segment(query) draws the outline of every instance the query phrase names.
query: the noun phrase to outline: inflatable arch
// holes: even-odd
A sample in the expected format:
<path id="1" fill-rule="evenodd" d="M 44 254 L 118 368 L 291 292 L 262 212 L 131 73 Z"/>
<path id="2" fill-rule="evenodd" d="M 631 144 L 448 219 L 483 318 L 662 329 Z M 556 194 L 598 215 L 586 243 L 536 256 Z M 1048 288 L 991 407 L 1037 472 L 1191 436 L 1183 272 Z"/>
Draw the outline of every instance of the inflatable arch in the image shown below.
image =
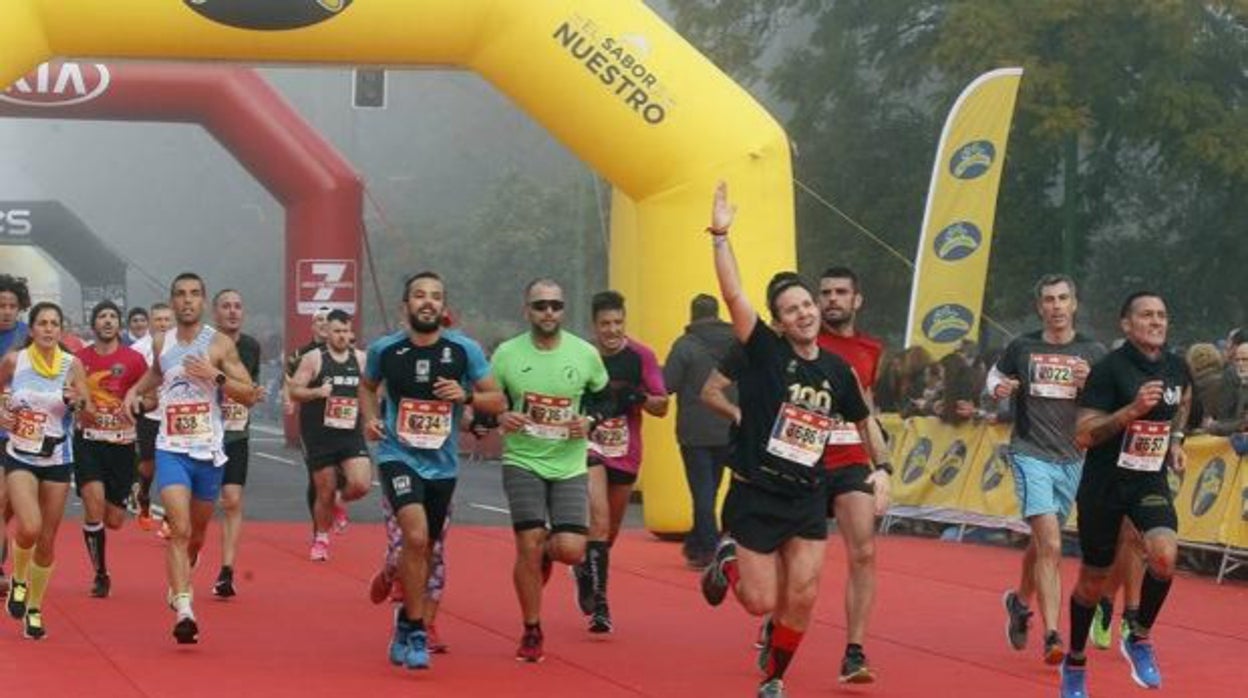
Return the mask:
<path id="1" fill-rule="evenodd" d="M 262 78 L 249 68 L 186 64 L 45 62 L 0 95 L 0 117 L 118 121 L 177 122 L 199 124 L 210 133 L 285 207 L 286 292 L 285 341 L 291 349 L 309 340 L 310 316 L 320 304 L 357 312 L 356 276 L 361 248 L 363 187 L 354 169 Z"/>
<path id="2" fill-rule="evenodd" d="M 101 300 L 112 300 L 124 308 L 126 304 L 126 262 L 74 213 L 59 201 L 0 201 L 0 246 L 31 246 L 40 248 L 64 267 L 80 285 L 84 317 L 89 317 L 90 309 Z"/>
<path id="3" fill-rule="evenodd" d="M 209 59 L 242 61 L 451 66 L 473 70 L 502 91 L 613 184 L 610 283 L 630 299 L 632 333 L 664 353 L 686 322 L 688 302 L 694 293 L 715 290 L 709 245 L 700 232 L 707 223 L 711 190 L 718 179 L 727 179 L 741 211 L 734 240 L 748 288 L 758 296 L 771 272 L 796 264 L 789 144 L 781 127 L 750 96 L 687 43 L 640 0 L 544 0 L 536 3 L 475 0 L 6 0 L 0 4 L 0 84 L 7 84 L 51 56 Z M 655 532 L 679 532 L 689 527 L 689 504 L 671 423 L 649 419 L 645 475 L 646 525 Z"/>

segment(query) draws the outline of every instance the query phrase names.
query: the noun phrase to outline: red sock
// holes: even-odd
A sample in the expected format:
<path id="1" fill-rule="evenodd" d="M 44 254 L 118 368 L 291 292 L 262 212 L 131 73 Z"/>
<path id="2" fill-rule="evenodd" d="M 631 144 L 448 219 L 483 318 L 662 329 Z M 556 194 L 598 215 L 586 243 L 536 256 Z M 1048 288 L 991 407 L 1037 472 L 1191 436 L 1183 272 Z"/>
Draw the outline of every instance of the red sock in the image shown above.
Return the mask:
<path id="1" fill-rule="evenodd" d="M 785 671 L 804 635 L 804 632 L 795 630 L 775 621 L 772 632 L 766 672 L 768 680 L 775 678 L 782 678 Z"/>

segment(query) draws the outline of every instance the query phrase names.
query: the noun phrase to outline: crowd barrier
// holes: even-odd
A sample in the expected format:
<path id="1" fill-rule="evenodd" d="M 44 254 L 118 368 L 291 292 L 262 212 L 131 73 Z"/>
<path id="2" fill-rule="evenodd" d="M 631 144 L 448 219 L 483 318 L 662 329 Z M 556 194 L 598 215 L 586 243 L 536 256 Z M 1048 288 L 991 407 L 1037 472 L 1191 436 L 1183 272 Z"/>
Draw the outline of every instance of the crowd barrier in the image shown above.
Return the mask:
<path id="1" fill-rule="evenodd" d="M 920 518 L 968 526 L 1008 528 L 1025 531 L 1015 493 L 1013 473 L 1006 458 L 1010 432 L 1009 425 L 969 424 L 953 426 L 931 417 L 902 419 L 888 414 L 881 421 L 890 436 L 895 471 L 892 490 L 893 504 L 884 523 L 885 531 L 896 518 Z M 1187 466 L 1183 473 L 1170 472 L 1170 484 L 1179 521 L 1179 536 L 1181 544 L 1219 551 L 1223 556 L 1218 580 L 1231 570 L 1248 562 L 1248 467 L 1231 447 L 1227 437 L 1195 436 L 1186 441 Z"/>

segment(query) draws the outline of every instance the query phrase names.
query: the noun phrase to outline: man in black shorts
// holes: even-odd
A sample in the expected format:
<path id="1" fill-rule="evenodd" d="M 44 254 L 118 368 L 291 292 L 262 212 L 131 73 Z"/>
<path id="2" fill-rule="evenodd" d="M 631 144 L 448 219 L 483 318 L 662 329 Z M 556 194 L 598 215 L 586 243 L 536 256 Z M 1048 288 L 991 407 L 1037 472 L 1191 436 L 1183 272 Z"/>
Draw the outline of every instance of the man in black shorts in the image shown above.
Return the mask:
<path id="1" fill-rule="evenodd" d="M 249 442 L 250 412 L 249 408 L 226 397 L 221 404 L 223 425 L 225 430 L 224 449 L 228 459 L 224 467 L 220 505 L 222 512 L 222 565 L 212 593 L 222 599 L 237 595 L 232 579 L 243 519 L 243 493 L 246 482 L 249 463 Z M 216 294 L 213 301 L 214 321 L 217 330 L 234 341 L 241 361 L 254 384 L 260 385 L 261 347 L 256 339 L 241 331 L 246 317 L 242 294 L 233 289 L 225 289 Z M 257 399 L 262 401 L 266 398 L 263 389 Z"/>
<path id="2" fill-rule="evenodd" d="M 155 392 L 142 397 L 144 407 L 154 410 L 136 418 L 137 447 L 139 459 L 138 472 L 138 489 L 136 495 L 136 504 L 138 509 L 137 522 L 140 528 L 145 531 L 156 530 L 158 526 L 151 513 L 150 489 L 154 478 L 156 442 L 160 424 L 160 415 L 155 409 L 157 402 Z M 151 305 L 148 332 L 130 346 L 142 355 L 150 368 L 154 361 L 153 348 L 154 339 L 162 335 L 174 326 L 174 313 L 169 303 L 158 302 Z"/>
<path id="3" fill-rule="evenodd" d="M 103 599 L 110 594 L 111 582 L 106 563 L 106 529 L 121 529 L 125 519 L 124 503 L 132 488 L 136 475 L 135 432 L 135 416 L 126 414 L 122 405 L 126 392 L 146 373 L 147 365 L 141 354 L 120 344 L 120 309 L 110 301 L 103 301 L 92 309 L 91 325 L 95 342 L 76 353 L 86 372 L 95 411 L 82 414 L 75 435 L 74 479 L 83 504 L 83 532 L 87 550 L 95 573 L 91 595 Z"/>
<path id="4" fill-rule="evenodd" d="M 328 561 L 329 534 L 334 522 L 335 497 L 338 489 L 338 468 L 343 474 L 347 484 L 341 495 L 344 501 L 354 501 L 366 495 L 371 485 L 370 460 L 360 421 L 358 391 L 365 354 L 349 346 L 351 317 L 345 311 L 333 310 L 328 315 L 328 345 L 305 353 L 288 387 L 290 398 L 300 404 L 299 423 L 306 463 L 315 487 L 313 515 L 314 533 L 309 558 L 314 561 Z"/>
<path id="5" fill-rule="evenodd" d="M 733 478 L 723 510 L 724 527 L 732 537 L 721 542 L 712 565 L 703 573 L 702 592 L 710 605 L 720 605 L 730 588 L 747 611 L 755 615 L 772 614 L 772 630 L 761 665 L 765 676 L 757 695 L 768 698 L 785 695 L 782 678 L 811 620 L 826 551 L 828 470 L 823 466 L 833 434 L 844 425 L 852 424 L 876 469 L 890 471 L 869 433 L 870 413 L 853 370 L 844 360 L 819 348 L 820 311 L 812 287 L 794 273 L 777 274 L 768 285 L 767 300 L 776 331 L 763 322 L 745 296 L 727 235 L 736 211 L 728 202 L 726 185 L 721 183 L 715 192 L 711 226 L 716 272 L 736 337 L 743 345 L 748 362 L 739 372 L 739 433 Z"/>
<path id="6" fill-rule="evenodd" d="M 1123 518 L 1130 519 L 1143 536 L 1148 565 L 1142 582 L 1138 615 L 1131 622 L 1130 634 L 1121 640 L 1121 651 L 1130 663 L 1132 678 L 1142 687 L 1159 688 L 1161 679 L 1149 635 L 1171 586 L 1177 552 L 1177 518 L 1165 471 L 1168 466 L 1180 472 L 1186 465 L 1182 430 L 1187 421 L 1191 402 L 1191 380 L 1185 362 L 1166 347 L 1168 319 L 1165 301 L 1153 292 L 1137 292 L 1128 297 L 1120 310 L 1120 324 L 1127 342 L 1093 366 L 1079 400 L 1077 443 L 1088 451 L 1076 501 L 1082 560 L 1078 581 L 1070 600 L 1070 652 L 1061 667 L 1061 698 L 1086 698 L 1086 644 L 1096 607 L 1114 561 Z"/>

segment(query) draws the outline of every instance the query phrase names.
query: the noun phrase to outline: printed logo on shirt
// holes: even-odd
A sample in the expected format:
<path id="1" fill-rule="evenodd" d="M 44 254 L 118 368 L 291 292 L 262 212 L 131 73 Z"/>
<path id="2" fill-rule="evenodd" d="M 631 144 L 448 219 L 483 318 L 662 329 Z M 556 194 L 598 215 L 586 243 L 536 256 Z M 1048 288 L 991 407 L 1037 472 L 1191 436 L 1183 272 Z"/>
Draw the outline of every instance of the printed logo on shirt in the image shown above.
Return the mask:
<path id="1" fill-rule="evenodd" d="M 1177 386 L 1165 388 L 1163 395 L 1165 403 L 1170 406 L 1177 405 L 1180 401 L 1182 392 L 1181 387 Z"/>
<path id="2" fill-rule="evenodd" d="M 431 369 L 429 360 L 421 359 L 416 361 L 415 370 L 415 375 L 416 381 L 422 383 L 429 382 Z"/>

